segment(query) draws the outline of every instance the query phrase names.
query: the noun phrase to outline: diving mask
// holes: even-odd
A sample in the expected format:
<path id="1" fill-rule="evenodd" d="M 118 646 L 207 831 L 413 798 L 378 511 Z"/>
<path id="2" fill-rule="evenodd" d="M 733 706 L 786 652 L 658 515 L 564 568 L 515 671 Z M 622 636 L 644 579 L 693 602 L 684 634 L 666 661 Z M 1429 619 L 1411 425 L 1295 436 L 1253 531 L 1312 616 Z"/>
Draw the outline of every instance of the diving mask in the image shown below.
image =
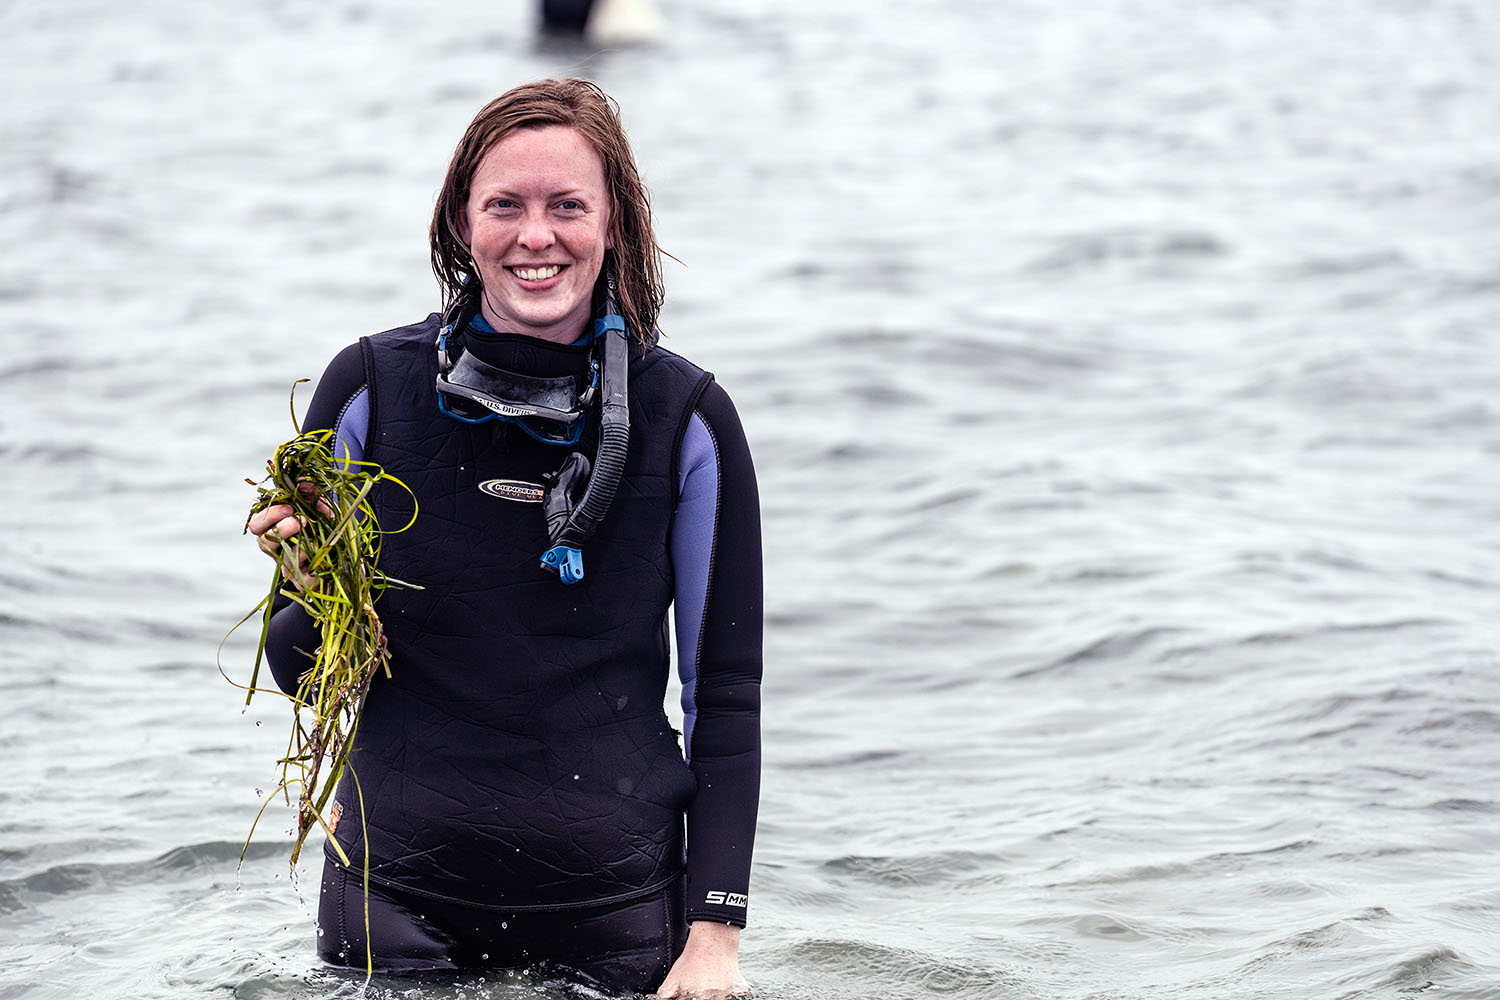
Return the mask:
<path id="1" fill-rule="evenodd" d="M 580 440 L 586 422 L 585 417 L 598 383 L 598 362 L 591 359 L 588 386 L 580 393 L 578 377 L 541 378 L 509 372 L 488 364 L 465 350 L 447 371 L 440 370 L 436 382 L 439 409 L 445 414 L 463 422 L 475 424 L 496 420 L 514 423 L 530 436 L 544 443 L 559 445 L 574 445 Z M 439 343 L 439 353 L 446 356 L 446 329 Z"/>
<path id="2" fill-rule="evenodd" d="M 515 424 L 533 438 L 547 444 L 570 446 L 580 441 L 586 422 L 586 415 L 599 383 L 599 353 L 592 353 L 586 385 L 576 376 L 544 378 L 509 372 L 478 359 L 471 351 L 461 350 L 456 361 L 450 360 L 449 346 L 457 331 L 464 329 L 477 311 L 477 301 L 463 296 L 444 318 L 437 343 L 438 367 L 436 386 L 440 411 L 464 423 L 478 424 L 496 420 Z"/>

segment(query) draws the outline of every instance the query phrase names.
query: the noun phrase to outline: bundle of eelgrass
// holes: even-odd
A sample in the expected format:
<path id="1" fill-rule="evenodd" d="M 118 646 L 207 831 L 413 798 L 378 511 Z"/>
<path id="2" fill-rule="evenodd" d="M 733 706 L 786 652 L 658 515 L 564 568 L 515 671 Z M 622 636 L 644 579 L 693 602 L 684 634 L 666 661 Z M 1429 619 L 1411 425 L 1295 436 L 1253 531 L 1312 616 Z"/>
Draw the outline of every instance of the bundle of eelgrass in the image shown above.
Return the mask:
<path id="1" fill-rule="evenodd" d="M 293 726 L 276 791 L 289 803 L 293 787 L 297 788 L 298 820 L 290 864 L 295 868 L 303 843 L 315 824 L 322 827 L 344 864 L 350 863 L 322 813 L 347 766 L 358 794 L 358 779 L 348 760 L 368 689 L 377 672 L 389 673 L 389 652 L 374 601 L 390 585 L 412 586 L 385 576 L 377 568 L 383 533 L 368 499 L 375 484 L 383 479 L 407 487 L 375 464 L 335 457 L 336 437 L 332 430 L 301 433 L 293 410 L 293 424 L 299 435 L 277 447 L 267 466 L 268 475 L 259 486 L 249 517 L 274 505 L 289 504 L 303 527 L 285 540 L 267 532 L 282 547 L 269 592 L 239 625 L 262 613 L 262 628 L 245 704 L 261 689 L 257 685 L 275 598 L 280 593 L 302 607 L 320 628 L 321 645 L 312 653 L 293 696 Z M 273 794 L 262 807 L 250 829 L 252 834 Z"/>

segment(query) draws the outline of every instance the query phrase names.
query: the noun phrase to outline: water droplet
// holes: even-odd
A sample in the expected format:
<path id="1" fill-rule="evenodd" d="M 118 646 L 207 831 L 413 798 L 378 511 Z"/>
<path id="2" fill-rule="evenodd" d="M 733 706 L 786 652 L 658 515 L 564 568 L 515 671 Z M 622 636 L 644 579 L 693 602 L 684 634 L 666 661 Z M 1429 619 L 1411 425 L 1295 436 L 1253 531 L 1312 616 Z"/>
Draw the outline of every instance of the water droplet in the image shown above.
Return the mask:
<path id="1" fill-rule="evenodd" d="M 502 921 L 501 925 L 500 925 L 502 929 L 508 929 L 508 922 L 506 922 Z"/>
<path id="2" fill-rule="evenodd" d="M 260 798 L 263 794 L 263 790 L 257 787 L 255 790 L 255 794 Z"/>
<path id="3" fill-rule="evenodd" d="M 261 727 L 262 725 L 262 721 L 260 720 L 256 720 L 255 725 L 257 727 Z"/>
<path id="4" fill-rule="evenodd" d="M 581 777 L 577 774 L 573 775 L 573 780 L 577 781 Z"/>
<path id="5" fill-rule="evenodd" d="M 481 958 L 482 961 L 489 961 L 489 953 L 482 953 Z"/>

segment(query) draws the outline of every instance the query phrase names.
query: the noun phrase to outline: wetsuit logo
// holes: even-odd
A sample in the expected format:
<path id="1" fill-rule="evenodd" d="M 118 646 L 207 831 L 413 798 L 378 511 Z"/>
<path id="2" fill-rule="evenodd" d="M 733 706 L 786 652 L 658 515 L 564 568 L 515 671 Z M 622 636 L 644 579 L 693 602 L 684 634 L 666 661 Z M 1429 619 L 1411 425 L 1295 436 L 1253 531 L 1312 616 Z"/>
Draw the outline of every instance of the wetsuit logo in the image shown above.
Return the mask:
<path id="1" fill-rule="evenodd" d="M 497 498 L 529 503 L 541 503 L 544 495 L 543 487 L 539 485 L 517 480 L 495 479 L 484 481 L 478 484 L 478 489 L 486 494 Z"/>
<path id="2" fill-rule="evenodd" d="M 743 894 L 720 891 L 711 891 L 707 893 L 706 903 L 742 907 L 747 907 L 747 896 Z"/>

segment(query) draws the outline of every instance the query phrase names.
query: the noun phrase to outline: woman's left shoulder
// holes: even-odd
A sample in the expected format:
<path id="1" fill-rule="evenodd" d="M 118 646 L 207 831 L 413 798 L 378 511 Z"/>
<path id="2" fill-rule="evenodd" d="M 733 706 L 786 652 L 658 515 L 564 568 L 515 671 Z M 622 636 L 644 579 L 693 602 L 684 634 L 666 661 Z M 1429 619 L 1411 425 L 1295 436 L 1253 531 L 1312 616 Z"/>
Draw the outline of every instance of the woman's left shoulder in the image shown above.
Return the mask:
<path id="1" fill-rule="evenodd" d="M 633 361 L 641 373 L 659 371 L 657 377 L 668 376 L 672 374 L 713 375 L 681 355 L 663 346 L 658 342 L 645 351 L 634 354 Z"/>
<path id="2" fill-rule="evenodd" d="M 713 380 L 714 375 L 667 348 L 657 345 L 633 358 L 630 374 L 630 390 L 633 396 L 668 399 L 680 398 L 690 406 Z"/>

